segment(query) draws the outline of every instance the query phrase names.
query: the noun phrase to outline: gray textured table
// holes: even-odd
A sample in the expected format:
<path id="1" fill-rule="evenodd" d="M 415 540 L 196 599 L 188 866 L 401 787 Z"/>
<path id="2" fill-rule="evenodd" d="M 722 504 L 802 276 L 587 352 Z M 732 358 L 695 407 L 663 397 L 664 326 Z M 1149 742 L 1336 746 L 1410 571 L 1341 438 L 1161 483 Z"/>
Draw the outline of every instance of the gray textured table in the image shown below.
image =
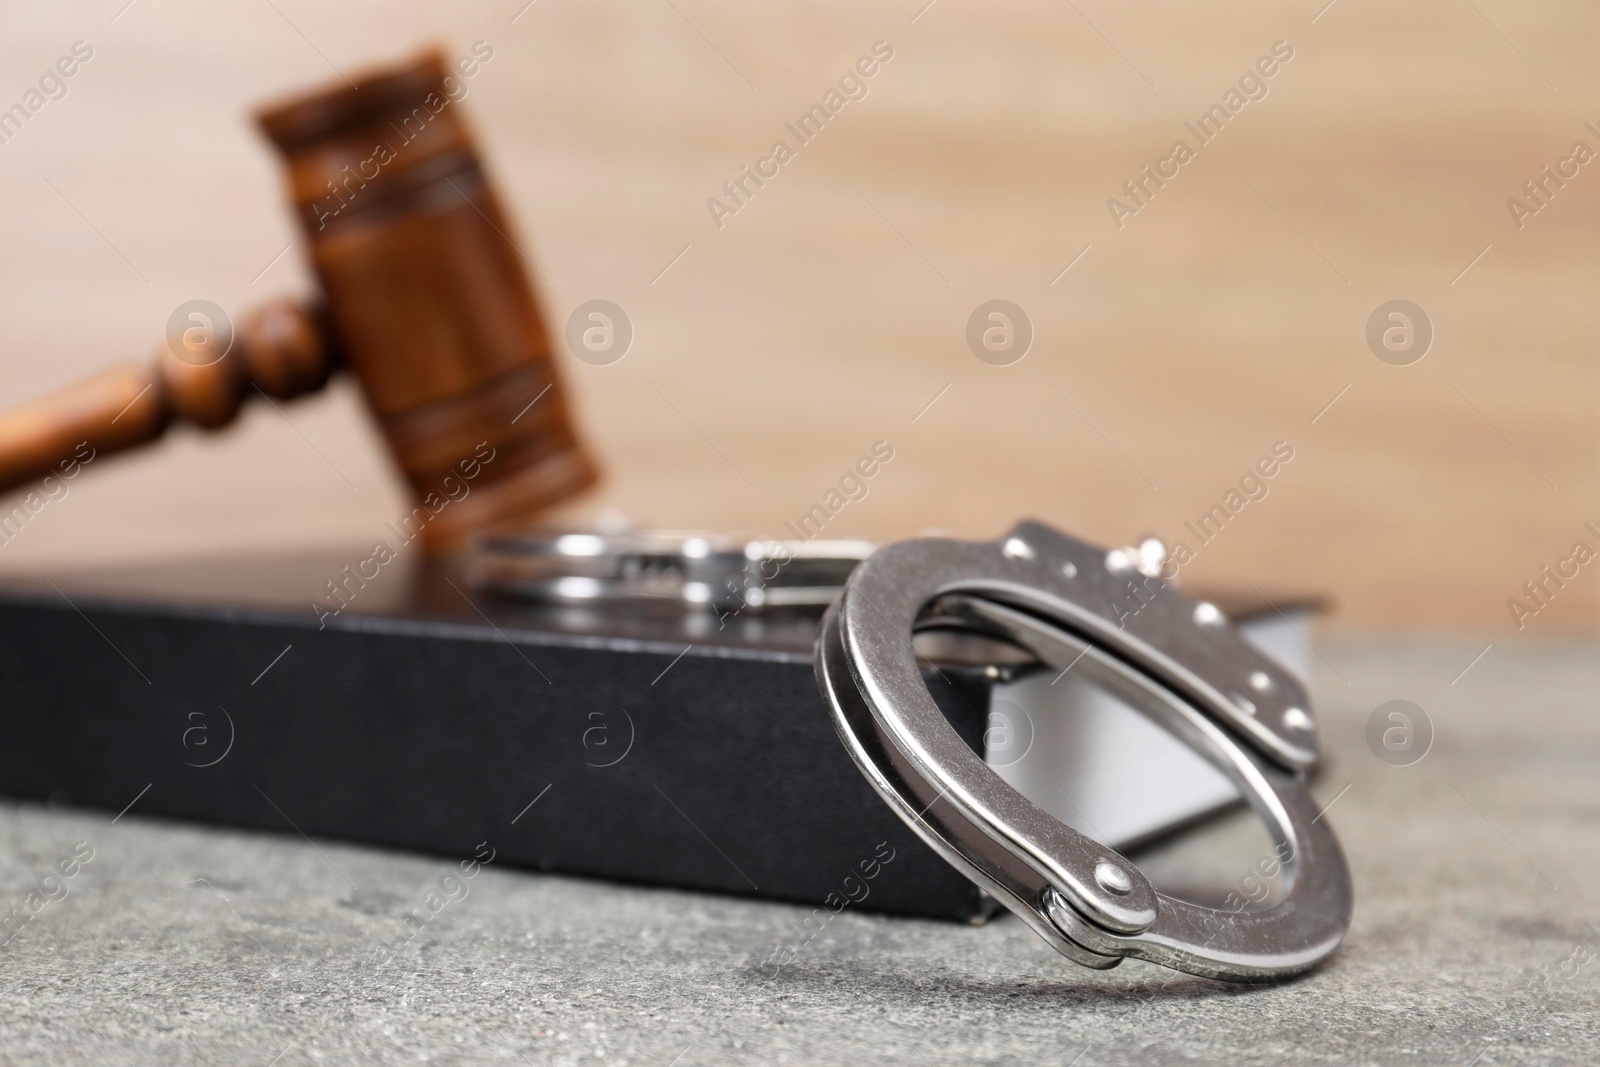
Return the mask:
<path id="1" fill-rule="evenodd" d="M 25 908 L 27 893 L 82 840 L 94 853 L 70 878 L 45 884 L 53 897 L 0 950 L 0 1058 L 9 1063 L 604 1063 L 690 1067 L 708 1063 L 1322 1063 L 1435 1064 L 1593 1063 L 1600 1059 L 1600 735 L 1600 665 L 1589 645 L 1496 646 L 1452 684 L 1483 643 L 1323 643 L 1316 684 L 1329 765 L 1316 789 L 1350 854 L 1358 893 L 1355 924 L 1341 952 L 1313 975 L 1277 987 L 1233 988 L 1133 962 L 1103 974 L 1071 966 L 1008 916 L 981 928 L 892 919 L 846 910 L 807 942 L 796 934 L 809 909 L 523 873 L 492 864 L 445 886 L 436 916 L 407 941 L 398 924 L 457 863 L 281 835 L 233 833 L 95 812 L 0 805 L 0 905 Z M 1142 860 L 1160 885 L 1207 875 L 1227 882 L 1249 862 L 1253 826 L 1229 823 Z M 1412 699 L 1431 716 L 1437 740 L 1419 764 L 1391 768 L 1367 749 L 1367 717 L 1389 698 Z M 767 963 L 783 948 L 796 950 L 781 968 Z"/>

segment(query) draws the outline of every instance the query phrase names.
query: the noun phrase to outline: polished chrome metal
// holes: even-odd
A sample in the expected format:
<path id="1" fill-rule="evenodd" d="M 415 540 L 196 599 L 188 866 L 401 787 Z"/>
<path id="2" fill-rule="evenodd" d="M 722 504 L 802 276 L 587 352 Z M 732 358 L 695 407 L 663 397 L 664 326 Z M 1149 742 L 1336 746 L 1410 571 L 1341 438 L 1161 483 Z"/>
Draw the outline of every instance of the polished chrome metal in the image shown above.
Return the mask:
<path id="1" fill-rule="evenodd" d="M 1350 922 L 1352 899 L 1348 870 L 1333 834 L 1307 795 L 1302 770 L 1317 757 L 1309 703 L 1299 682 L 1253 650 L 1223 621 L 1133 568 L 1110 568 L 1107 553 L 1036 523 L 1024 523 L 996 543 L 980 544 L 928 539 L 888 546 L 859 567 L 824 621 L 817 640 L 816 675 L 842 737 L 862 771 L 893 809 L 939 853 L 1003 902 L 1057 949 L 1085 966 L 1105 968 L 1130 955 L 1209 977 L 1247 981 L 1298 973 L 1335 949 Z M 935 704 L 919 671 L 911 634 L 929 627 L 957 627 L 1010 641 L 1053 669 L 1078 671 L 1164 726 L 1229 776 L 1265 821 L 1285 876 L 1287 895 L 1273 907 L 1235 912 L 1207 908 L 1162 895 L 1127 858 L 1055 820 L 1007 785 L 959 737 Z"/>
<path id="2" fill-rule="evenodd" d="M 1133 884 L 1131 879 L 1123 869 L 1109 862 L 1101 861 L 1095 868 L 1096 881 L 1101 887 L 1109 892 L 1120 895 L 1130 892 Z"/>
<path id="3" fill-rule="evenodd" d="M 572 531 L 527 533 L 486 538 L 471 546 L 468 571 L 475 584 L 501 594 L 524 599 L 567 604 L 613 603 L 622 606 L 663 605 L 686 609 L 707 608 L 730 612 L 826 606 L 836 598 L 852 570 L 875 547 L 868 542 L 843 540 L 796 542 L 739 539 L 732 536 L 669 531 L 607 532 Z"/>

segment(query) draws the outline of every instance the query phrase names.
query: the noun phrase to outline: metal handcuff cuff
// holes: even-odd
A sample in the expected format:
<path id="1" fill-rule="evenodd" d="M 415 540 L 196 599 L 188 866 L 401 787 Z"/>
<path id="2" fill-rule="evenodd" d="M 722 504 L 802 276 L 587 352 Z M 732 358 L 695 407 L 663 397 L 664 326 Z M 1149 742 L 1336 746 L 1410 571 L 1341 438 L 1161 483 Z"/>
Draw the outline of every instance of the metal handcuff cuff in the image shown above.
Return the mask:
<path id="1" fill-rule="evenodd" d="M 1314 723 L 1302 684 L 1245 642 L 1215 607 L 1187 599 L 1161 582 L 1149 598 L 1131 596 L 1132 568 L 1125 553 L 1099 550 L 1038 523 L 1024 522 L 997 543 L 923 539 L 883 547 L 861 564 L 824 618 L 816 640 L 817 684 L 858 767 L 893 810 L 929 845 L 1074 962 L 1103 970 L 1130 956 L 1210 978 L 1247 982 L 1288 976 L 1310 968 L 1337 948 L 1352 918 L 1352 889 L 1348 867 L 1332 831 L 1307 792 L 1304 774 L 1318 756 Z M 1287 895 L 1270 907 L 1231 913 L 1164 896 L 1125 857 L 1049 816 L 1008 785 L 958 735 L 933 700 L 919 669 L 912 633 L 935 627 L 955 627 L 1019 645 L 1053 670 L 1075 670 L 1163 726 L 1228 776 L 1261 817 L 1283 861 Z"/>
<path id="2" fill-rule="evenodd" d="M 504 595 L 553 604 L 647 606 L 758 612 L 784 608 L 819 609 L 834 601 L 854 568 L 876 547 L 865 541 L 837 540 L 790 543 L 693 532 L 616 530 L 585 532 L 533 532 L 484 538 L 473 547 L 474 583 Z"/>

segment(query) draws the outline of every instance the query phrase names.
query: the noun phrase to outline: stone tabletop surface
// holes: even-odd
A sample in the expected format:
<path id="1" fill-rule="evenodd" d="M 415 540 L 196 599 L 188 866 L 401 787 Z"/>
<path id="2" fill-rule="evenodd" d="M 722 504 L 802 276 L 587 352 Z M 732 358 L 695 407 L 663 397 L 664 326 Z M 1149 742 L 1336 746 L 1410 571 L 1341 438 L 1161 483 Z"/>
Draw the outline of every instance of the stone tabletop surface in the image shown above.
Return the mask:
<path id="1" fill-rule="evenodd" d="M 808 939 L 800 933 L 810 908 L 535 874 L 461 858 L 397 853 L 296 836 L 237 832 L 93 811 L 8 802 L 0 806 L 0 901 L 8 913 L 44 887 L 43 903 L 0 948 L 0 1059 L 7 1063 L 183 1064 L 442 1063 L 697 1065 L 708 1064 L 1445 1064 L 1594 1063 L 1600 1060 L 1600 665 L 1592 646 L 1493 644 L 1410 640 L 1322 641 L 1315 683 L 1328 766 L 1314 787 L 1350 858 L 1358 896 L 1354 924 L 1340 952 L 1311 975 L 1276 986 L 1232 987 L 1133 961 L 1105 973 L 1076 968 L 1009 916 L 980 927 L 890 918 L 848 908 Z M 1253 827 L 1235 819 L 1140 859 L 1160 885 L 1248 876 Z M 1366 739 L 1373 710 L 1396 698 L 1420 707 L 1435 734 L 1425 757 L 1405 767 L 1380 760 Z M 399 918 L 421 907 L 434 917 L 406 938 Z"/>

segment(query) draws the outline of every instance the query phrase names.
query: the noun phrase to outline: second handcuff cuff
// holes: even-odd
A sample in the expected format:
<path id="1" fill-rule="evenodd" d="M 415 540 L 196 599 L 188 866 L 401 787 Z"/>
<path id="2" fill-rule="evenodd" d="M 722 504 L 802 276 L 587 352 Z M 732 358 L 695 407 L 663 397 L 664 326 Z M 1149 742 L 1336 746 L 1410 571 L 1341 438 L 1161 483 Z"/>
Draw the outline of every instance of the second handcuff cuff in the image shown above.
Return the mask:
<path id="1" fill-rule="evenodd" d="M 868 541 L 846 540 L 799 542 L 742 539 L 729 535 L 667 531 L 525 533 L 485 538 L 474 547 L 471 558 L 474 584 L 506 596 L 554 604 L 759 612 L 785 608 L 820 609 L 835 601 L 852 571 L 876 547 Z"/>

